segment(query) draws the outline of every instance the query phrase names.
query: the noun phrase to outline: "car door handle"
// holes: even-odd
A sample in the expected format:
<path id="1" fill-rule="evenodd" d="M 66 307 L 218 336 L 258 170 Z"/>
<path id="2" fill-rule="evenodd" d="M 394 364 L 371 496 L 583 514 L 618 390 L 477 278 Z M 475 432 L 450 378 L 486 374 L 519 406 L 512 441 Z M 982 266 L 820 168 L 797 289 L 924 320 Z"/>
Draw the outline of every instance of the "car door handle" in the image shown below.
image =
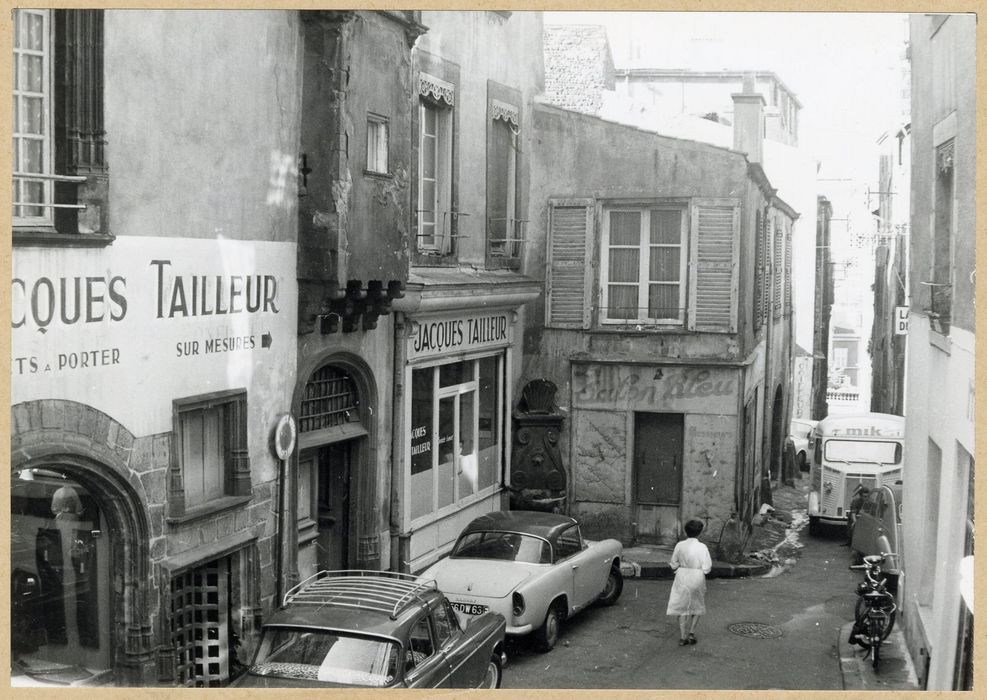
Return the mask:
<path id="1" fill-rule="evenodd" d="M 579 567 L 579 565 L 577 564 L 573 564 L 571 568 L 574 570 L 578 569 Z"/>

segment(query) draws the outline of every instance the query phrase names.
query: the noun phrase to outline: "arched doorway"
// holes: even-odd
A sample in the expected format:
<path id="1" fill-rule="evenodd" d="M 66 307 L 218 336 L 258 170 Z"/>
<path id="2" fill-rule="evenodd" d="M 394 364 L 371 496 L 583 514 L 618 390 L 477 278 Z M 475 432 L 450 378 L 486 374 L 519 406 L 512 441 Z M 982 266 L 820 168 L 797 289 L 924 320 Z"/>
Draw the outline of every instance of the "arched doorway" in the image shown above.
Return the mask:
<path id="1" fill-rule="evenodd" d="M 296 405 L 299 432 L 296 476 L 297 570 L 299 578 L 303 579 L 322 569 L 375 568 L 379 567 L 379 550 L 375 545 L 379 506 L 376 502 L 373 433 L 373 408 L 374 392 L 369 373 L 357 359 L 342 355 L 332 355 L 319 363 L 299 389 Z"/>
<path id="2" fill-rule="evenodd" d="M 11 651 L 14 660 L 29 674 L 55 680 L 80 680 L 89 675 L 108 672 L 112 665 L 112 608 L 110 596 L 110 554 L 106 516 L 96 495 L 55 463 L 42 467 L 21 469 L 13 473 L 11 483 Z"/>

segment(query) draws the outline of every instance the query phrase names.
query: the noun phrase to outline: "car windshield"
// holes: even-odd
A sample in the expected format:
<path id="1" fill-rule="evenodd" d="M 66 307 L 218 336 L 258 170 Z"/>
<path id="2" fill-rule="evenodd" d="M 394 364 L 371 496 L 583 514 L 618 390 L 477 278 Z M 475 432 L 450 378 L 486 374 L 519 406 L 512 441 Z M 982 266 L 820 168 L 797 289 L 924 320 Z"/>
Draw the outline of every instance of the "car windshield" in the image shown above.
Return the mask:
<path id="1" fill-rule="evenodd" d="M 900 459 L 900 445 L 894 442 L 837 440 L 828 440 L 825 445 L 825 459 L 830 461 L 860 463 L 896 464 Z"/>
<path id="2" fill-rule="evenodd" d="M 398 652 L 397 645 L 392 641 L 369 637 L 352 636 L 336 631 L 311 630 L 283 627 L 269 627 L 264 629 L 258 652 L 249 672 L 257 675 L 295 680 L 317 681 L 367 687 L 382 687 L 390 684 L 396 675 Z"/>
<path id="3" fill-rule="evenodd" d="M 537 537 L 517 533 L 494 531 L 482 531 L 465 534 L 459 539 L 450 556 L 456 558 L 494 559 L 530 563 L 551 563 L 550 549 L 547 542 Z"/>

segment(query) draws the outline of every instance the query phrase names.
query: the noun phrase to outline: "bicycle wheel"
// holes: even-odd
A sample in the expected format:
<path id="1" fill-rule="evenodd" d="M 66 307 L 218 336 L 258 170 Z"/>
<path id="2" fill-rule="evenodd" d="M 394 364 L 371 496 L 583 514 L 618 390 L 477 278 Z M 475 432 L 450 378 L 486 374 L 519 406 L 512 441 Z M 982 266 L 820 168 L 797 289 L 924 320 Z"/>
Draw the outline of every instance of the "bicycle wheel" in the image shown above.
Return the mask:
<path id="1" fill-rule="evenodd" d="M 882 640 L 882 634 L 883 626 L 876 620 L 871 620 L 871 629 L 868 635 L 869 646 L 872 658 L 872 667 L 876 670 L 879 664 L 880 649 Z"/>

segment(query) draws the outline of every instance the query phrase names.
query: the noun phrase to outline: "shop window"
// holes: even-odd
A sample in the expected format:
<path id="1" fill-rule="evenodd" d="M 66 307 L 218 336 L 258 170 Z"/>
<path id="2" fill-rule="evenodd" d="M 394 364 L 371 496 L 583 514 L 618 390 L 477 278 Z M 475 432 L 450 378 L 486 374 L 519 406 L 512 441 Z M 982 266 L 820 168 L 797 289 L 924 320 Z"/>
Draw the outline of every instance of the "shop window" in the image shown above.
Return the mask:
<path id="1" fill-rule="evenodd" d="M 384 117 L 370 114 L 367 121 L 367 162 L 366 167 L 367 171 L 376 174 L 389 174 L 388 161 L 388 120 Z"/>
<path id="2" fill-rule="evenodd" d="M 103 15 L 101 10 L 68 10 L 26 9 L 13 12 L 14 30 L 13 54 L 14 72 L 13 97 L 13 244 L 64 243 L 75 245 L 104 245 L 111 240 L 105 225 L 108 193 L 102 106 Z"/>
<path id="3" fill-rule="evenodd" d="M 412 520 L 423 518 L 491 492 L 499 481 L 502 447 L 500 435 L 503 406 L 503 355 L 413 369 L 411 381 L 411 406 L 409 492 L 410 513 Z"/>
<path id="4" fill-rule="evenodd" d="M 519 118 L 519 110 L 515 106 L 496 100 L 491 100 L 491 113 L 487 163 L 487 265 L 498 267 L 518 267 L 525 233 L 524 226 L 526 222 L 520 219 L 517 212 L 517 185 Z"/>
<path id="5" fill-rule="evenodd" d="M 609 209 L 605 216 L 602 270 L 603 306 L 603 320 L 613 322 L 641 321 L 681 325 L 685 320 L 686 240 L 684 211 L 679 208 L 655 208 L 625 209 Z"/>
<path id="6" fill-rule="evenodd" d="M 246 442 L 246 391 L 237 390 L 175 401 L 176 427 L 176 458 L 169 502 L 169 516 L 180 517 L 204 508 L 225 505 L 224 497 L 250 497 L 250 476 L 249 455 Z"/>
<path id="7" fill-rule="evenodd" d="M 53 468 L 35 468 L 16 471 L 11 482 L 10 500 L 11 514 L 11 624 L 16 633 L 11 636 L 11 655 L 17 669 L 38 680 L 65 679 L 82 680 L 111 667 L 110 633 L 113 627 L 110 605 L 110 571 L 108 533 L 99 503 L 90 491 L 66 474 Z"/>
<path id="8" fill-rule="evenodd" d="M 459 213 L 453 211 L 452 203 L 453 149 L 453 110 L 455 90 L 452 84 L 422 73 L 419 79 L 419 140 L 418 163 L 417 240 L 419 253 L 443 256 L 453 253 L 453 241 L 459 234 Z"/>

